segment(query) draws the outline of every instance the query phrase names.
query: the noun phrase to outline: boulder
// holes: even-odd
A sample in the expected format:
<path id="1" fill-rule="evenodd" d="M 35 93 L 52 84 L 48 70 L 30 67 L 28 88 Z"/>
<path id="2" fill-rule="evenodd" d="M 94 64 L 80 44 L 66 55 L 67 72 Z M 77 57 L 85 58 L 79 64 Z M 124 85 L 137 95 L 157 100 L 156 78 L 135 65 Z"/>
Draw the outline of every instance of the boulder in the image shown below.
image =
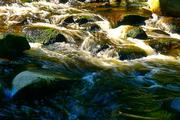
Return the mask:
<path id="1" fill-rule="evenodd" d="M 180 17 L 180 7 L 179 9 L 180 4 L 180 0 L 148 0 L 148 3 L 152 12 L 157 14 L 160 15 L 167 16 Z"/>
<path id="2" fill-rule="evenodd" d="M 127 33 L 127 37 L 130 37 L 140 39 L 147 39 L 148 38 L 146 32 L 140 27 L 134 27 L 134 28 L 129 30 Z"/>
<path id="3" fill-rule="evenodd" d="M 15 97 L 13 98 L 20 97 L 24 97 L 24 96 L 28 97 L 27 95 L 31 96 L 31 95 L 35 97 L 42 96 L 52 92 L 52 91 L 61 90 L 66 90 L 71 86 L 74 81 L 76 81 L 74 77 L 69 76 L 62 73 L 58 73 L 45 70 L 33 70 L 29 71 L 24 71 L 15 76 L 14 80 L 13 78 L 12 86 L 11 97 Z"/>
<path id="4" fill-rule="evenodd" d="M 133 26 L 127 25 L 123 25 L 118 28 L 119 30 L 120 38 L 127 38 L 128 37 L 140 39 L 147 39 L 147 35 L 144 30 L 140 27 Z"/>
<path id="5" fill-rule="evenodd" d="M 24 51 L 30 49 L 30 46 L 26 38 L 22 36 L 19 36 L 11 34 L 7 34 L 4 38 L 0 39 L 0 57 L 15 57 L 19 55 Z"/>
<path id="6" fill-rule="evenodd" d="M 144 25 L 145 24 L 145 20 L 149 19 L 147 18 L 149 17 L 138 15 L 125 15 L 122 20 L 117 23 L 119 25 Z"/>
<path id="7" fill-rule="evenodd" d="M 118 49 L 119 53 L 118 51 L 119 56 L 119 59 L 122 60 L 129 60 L 136 59 L 144 57 L 148 56 L 147 55 L 147 53 L 142 49 L 133 45 L 126 45 L 121 47 Z"/>
<path id="8" fill-rule="evenodd" d="M 162 53 L 160 54 L 168 55 L 176 57 L 180 56 L 180 41 L 178 39 L 170 38 L 160 38 L 156 39 L 153 39 L 145 41 L 146 43 L 150 45 L 153 49 L 155 49 L 157 53 Z"/>

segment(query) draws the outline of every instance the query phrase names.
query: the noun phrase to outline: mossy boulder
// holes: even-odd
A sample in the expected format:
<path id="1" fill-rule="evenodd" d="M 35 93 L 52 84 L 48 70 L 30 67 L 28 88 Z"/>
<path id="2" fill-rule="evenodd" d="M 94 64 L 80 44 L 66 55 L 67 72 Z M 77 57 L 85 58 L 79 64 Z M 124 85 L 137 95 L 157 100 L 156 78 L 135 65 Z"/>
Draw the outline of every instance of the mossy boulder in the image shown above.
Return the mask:
<path id="1" fill-rule="evenodd" d="M 148 3 L 150 7 L 151 11 L 159 15 L 167 16 L 180 17 L 180 10 L 179 5 L 180 7 L 180 1 L 178 0 L 148 0 Z"/>
<path id="2" fill-rule="evenodd" d="M 156 50 L 156 52 L 166 55 L 175 56 L 175 57 L 180 56 L 180 41 L 178 39 L 170 38 L 157 38 L 159 39 L 155 39 L 144 41 L 152 47 L 152 48 Z"/>
<path id="3" fill-rule="evenodd" d="M 127 32 L 127 37 L 137 38 L 138 39 L 147 39 L 147 35 L 144 30 L 140 27 L 136 27 L 132 29 Z"/>
<path id="4" fill-rule="evenodd" d="M 121 38 L 125 38 L 129 37 L 139 39 L 147 39 L 148 37 L 145 31 L 140 27 L 132 26 L 128 25 L 124 25 L 119 27 L 119 31 L 121 35 L 120 36 Z"/>
<path id="5" fill-rule="evenodd" d="M 22 36 L 19 36 L 11 34 L 7 34 L 4 38 L 0 39 L 0 57 L 15 57 L 19 55 L 24 51 L 30 49 L 30 46 L 26 38 Z"/>
<path id="6" fill-rule="evenodd" d="M 147 53 L 142 49 L 133 45 L 127 45 L 123 46 L 120 46 L 122 47 L 118 48 L 119 59 L 122 60 L 129 60 L 136 59 L 144 57 L 148 56 L 147 55 Z"/>

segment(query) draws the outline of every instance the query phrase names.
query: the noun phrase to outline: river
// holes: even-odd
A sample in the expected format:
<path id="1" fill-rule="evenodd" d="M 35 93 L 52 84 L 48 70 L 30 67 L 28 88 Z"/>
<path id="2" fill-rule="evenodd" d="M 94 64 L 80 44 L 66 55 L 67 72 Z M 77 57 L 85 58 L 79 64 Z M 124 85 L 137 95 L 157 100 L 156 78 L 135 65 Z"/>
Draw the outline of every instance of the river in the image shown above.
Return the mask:
<path id="1" fill-rule="evenodd" d="M 175 120 L 179 118 L 180 92 L 180 39 L 179 34 L 161 30 L 158 28 L 148 26 L 143 20 L 150 19 L 151 13 L 144 9 L 128 8 L 117 8 L 103 7 L 93 3 L 90 4 L 91 8 L 83 3 L 80 2 L 68 4 L 57 4 L 42 1 L 20 4 L 14 3 L 10 5 L 4 5 L 0 6 L 0 39 L 6 34 L 12 34 L 25 36 L 30 45 L 31 49 L 26 51 L 20 56 L 16 57 L 0 58 L 0 95 L 0 99 L 0 119 L 30 120 L 29 119 L 37 120 L 107 120 Z M 133 38 L 127 34 L 129 29 L 135 29 L 139 28 L 144 31 L 141 36 L 137 38 Z M 121 21 L 125 15 L 133 17 L 141 16 L 140 22 L 131 19 L 123 23 Z"/>

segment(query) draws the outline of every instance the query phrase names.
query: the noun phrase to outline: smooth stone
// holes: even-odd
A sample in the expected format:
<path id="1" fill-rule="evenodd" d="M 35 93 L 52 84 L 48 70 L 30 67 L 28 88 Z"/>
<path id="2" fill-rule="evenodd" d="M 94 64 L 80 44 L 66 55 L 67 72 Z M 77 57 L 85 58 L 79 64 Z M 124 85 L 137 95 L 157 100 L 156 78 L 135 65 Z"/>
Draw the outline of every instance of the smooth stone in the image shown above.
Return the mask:
<path id="1" fill-rule="evenodd" d="M 170 107 L 178 112 L 180 112 L 180 97 L 176 98 L 171 102 L 171 103 Z"/>
<path id="2" fill-rule="evenodd" d="M 20 96 L 21 97 L 28 97 L 28 95 L 32 97 L 42 96 L 48 94 L 50 91 L 50 93 L 55 90 L 55 91 L 60 90 L 65 90 L 69 89 L 70 86 L 76 81 L 75 78 L 72 77 L 64 74 L 62 73 L 58 73 L 45 70 L 33 70 L 29 71 L 24 71 L 15 76 L 14 80 L 13 78 L 12 84 L 11 97 L 15 98 Z"/>
<path id="3" fill-rule="evenodd" d="M 11 34 L 7 34 L 3 39 L 0 39 L 0 56 L 3 57 L 15 57 L 21 54 L 22 54 L 23 51 L 30 49 L 30 46 L 26 38 L 25 37 Z"/>

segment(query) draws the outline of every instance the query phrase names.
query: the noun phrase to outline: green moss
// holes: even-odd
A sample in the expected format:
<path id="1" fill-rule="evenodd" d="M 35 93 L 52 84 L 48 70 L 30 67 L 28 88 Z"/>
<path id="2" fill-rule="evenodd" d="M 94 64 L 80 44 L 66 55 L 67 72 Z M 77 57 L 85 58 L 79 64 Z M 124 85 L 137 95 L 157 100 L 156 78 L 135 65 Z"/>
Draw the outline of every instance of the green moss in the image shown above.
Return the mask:
<path id="1" fill-rule="evenodd" d="M 120 57 L 121 60 L 124 60 L 129 59 L 127 60 L 135 59 L 147 56 L 146 52 L 142 49 L 132 45 L 133 46 L 129 45 L 131 46 L 125 46 L 118 49 L 119 52 L 118 53 Z"/>
<path id="2" fill-rule="evenodd" d="M 29 42 L 38 43 L 44 43 L 48 42 L 51 38 L 56 37 L 56 34 L 57 36 L 59 32 L 56 30 L 49 28 L 29 28 L 27 29 L 26 30 L 26 35 L 27 39 Z"/>
<path id="3" fill-rule="evenodd" d="M 161 38 L 157 39 L 154 39 L 146 41 L 145 42 L 149 44 L 152 48 L 156 50 L 156 52 L 167 55 L 178 56 L 180 55 L 179 53 L 180 51 L 180 41 L 178 39 L 168 38 Z"/>
<path id="4" fill-rule="evenodd" d="M 128 31 L 127 36 L 128 37 L 130 37 L 140 39 L 147 39 L 147 35 L 143 29 L 139 27 L 136 27 Z"/>

